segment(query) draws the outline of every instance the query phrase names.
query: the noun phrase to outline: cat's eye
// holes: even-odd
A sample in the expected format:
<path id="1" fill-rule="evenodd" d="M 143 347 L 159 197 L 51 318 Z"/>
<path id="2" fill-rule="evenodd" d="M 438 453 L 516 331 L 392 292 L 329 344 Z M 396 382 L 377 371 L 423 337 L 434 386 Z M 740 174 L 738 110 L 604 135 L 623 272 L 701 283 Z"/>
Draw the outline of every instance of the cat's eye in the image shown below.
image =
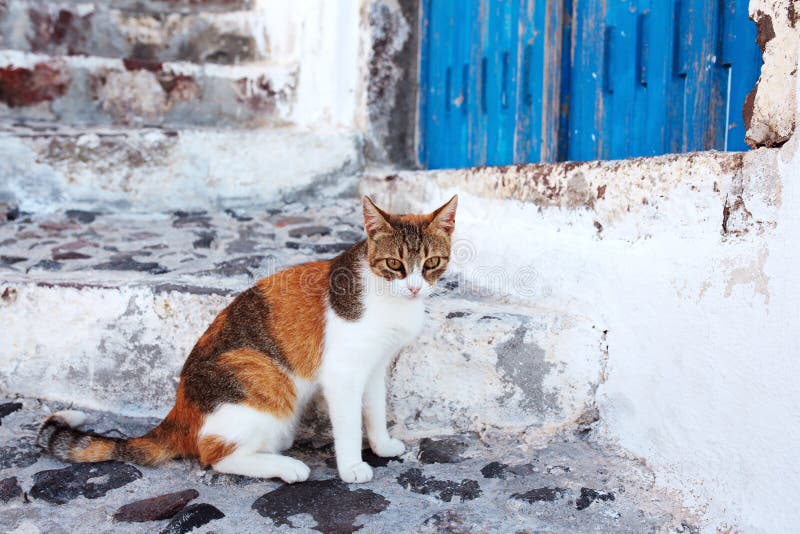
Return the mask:
<path id="1" fill-rule="evenodd" d="M 440 262 L 440 257 L 429 257 L 424 263 L 424 268 L 427 269 L 433 269 L 439 266 Z"/>
<path id="2" fill-rule="evenodd" d="M 403 266 L 402 262 L 398 260 L 393 258 L 390 258 L 386 260 L 387 267 L 391 269 L 397 271 L 401 271 Z"/>

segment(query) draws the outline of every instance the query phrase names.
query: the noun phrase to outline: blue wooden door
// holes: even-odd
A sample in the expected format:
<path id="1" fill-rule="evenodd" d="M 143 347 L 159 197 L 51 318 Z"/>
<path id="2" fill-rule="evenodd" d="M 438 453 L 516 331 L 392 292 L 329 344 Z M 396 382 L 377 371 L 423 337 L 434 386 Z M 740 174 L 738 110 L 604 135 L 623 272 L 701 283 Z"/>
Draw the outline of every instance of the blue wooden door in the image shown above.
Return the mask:
<path id="1" fill-rule="evenodd" d="M 554 34 L 560 30 L 560 12 L 540 0 L 423 0 L 420 109 L 420 159 L 429 168 L 455 167 L 555 159 L 555 147 L 546 140 L 557 135 L 558 109 L 558 85 L 544 82 L 557 75 L 561 68 L 558 59 L 546 57 L 547 44 L 555 42 Z"/>
<path id="2" fill-rule="evenodd" d="M 753 23 L 747 18 L 747 0 L 423 0 L 422 24 L 419 159 L 428 169 L 543 161 L 605 159 L 709 149 L 746 150 L 741 111 L 746 94 L 755 83 L 761 63 Z"/>

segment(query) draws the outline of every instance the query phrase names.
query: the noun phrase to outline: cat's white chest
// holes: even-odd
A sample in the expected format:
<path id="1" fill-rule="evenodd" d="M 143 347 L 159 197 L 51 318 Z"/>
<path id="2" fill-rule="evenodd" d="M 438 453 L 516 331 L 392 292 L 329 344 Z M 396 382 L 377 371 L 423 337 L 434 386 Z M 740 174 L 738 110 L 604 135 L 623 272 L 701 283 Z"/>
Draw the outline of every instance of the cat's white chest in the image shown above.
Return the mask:
<path id="1" fill-rule="evenodd" d="M 425 313 L 424 303 L 422 299 L 411 299 L 377 295 L 371 295 L 365 301 L 364 318 L 364 325 L 375 329 L 375 338 L 385 338 L 388 344 L 393 342 L 397 346 L 397 350 L 417 337 L 422 329 Z"/>
<path id="2" fill-rule="evenodd" d="M 425 315 L 425 308 L 422 299 L 406 299 L 376 295 L 369 295 L 364 300 L 361 316 L 356 321 L 348 321 L 338 316 L 331 309 L 327 314 L 325 342 L 326 346 L 325 355 L 338 359 L 353 359 L 364 364 L 377 363 L 393 356 L 403 347 L 417 337 L 422 329 Z"/>

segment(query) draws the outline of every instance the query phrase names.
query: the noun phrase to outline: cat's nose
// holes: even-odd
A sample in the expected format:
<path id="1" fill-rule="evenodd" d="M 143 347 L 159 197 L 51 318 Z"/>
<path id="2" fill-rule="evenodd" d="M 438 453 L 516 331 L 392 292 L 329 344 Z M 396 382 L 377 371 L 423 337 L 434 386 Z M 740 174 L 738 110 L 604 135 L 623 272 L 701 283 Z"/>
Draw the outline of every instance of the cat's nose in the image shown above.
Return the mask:
<path id="1" fill-rule="evenodd" d="M 411 292 L 413 296 L 416 296 L 419 292 L 421 288 L 421 286 L 408 286 L 409 291 Z"/>

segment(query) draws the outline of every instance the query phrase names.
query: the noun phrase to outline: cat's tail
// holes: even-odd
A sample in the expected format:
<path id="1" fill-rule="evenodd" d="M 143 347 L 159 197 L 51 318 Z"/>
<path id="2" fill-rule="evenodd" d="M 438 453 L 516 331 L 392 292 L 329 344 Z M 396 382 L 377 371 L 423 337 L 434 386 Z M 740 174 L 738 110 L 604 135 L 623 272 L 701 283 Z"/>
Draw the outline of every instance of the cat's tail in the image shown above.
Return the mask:
<path id="1" fill-rule="evenodd" d="M 60 460 L 79 463 L 112 460 L 130 462 L 142 465 L 154 465 L 173 458 L 179 454 L 172 446 L 165 426 L 166 420 L 142 437 L 127 439 L 100 436 L 77 430 L 87 419 L 87 415 L 81 411 L 65 410 L 53 414 L 47 418 L 40 428 L 37 438 L 37 444 Z"/>

